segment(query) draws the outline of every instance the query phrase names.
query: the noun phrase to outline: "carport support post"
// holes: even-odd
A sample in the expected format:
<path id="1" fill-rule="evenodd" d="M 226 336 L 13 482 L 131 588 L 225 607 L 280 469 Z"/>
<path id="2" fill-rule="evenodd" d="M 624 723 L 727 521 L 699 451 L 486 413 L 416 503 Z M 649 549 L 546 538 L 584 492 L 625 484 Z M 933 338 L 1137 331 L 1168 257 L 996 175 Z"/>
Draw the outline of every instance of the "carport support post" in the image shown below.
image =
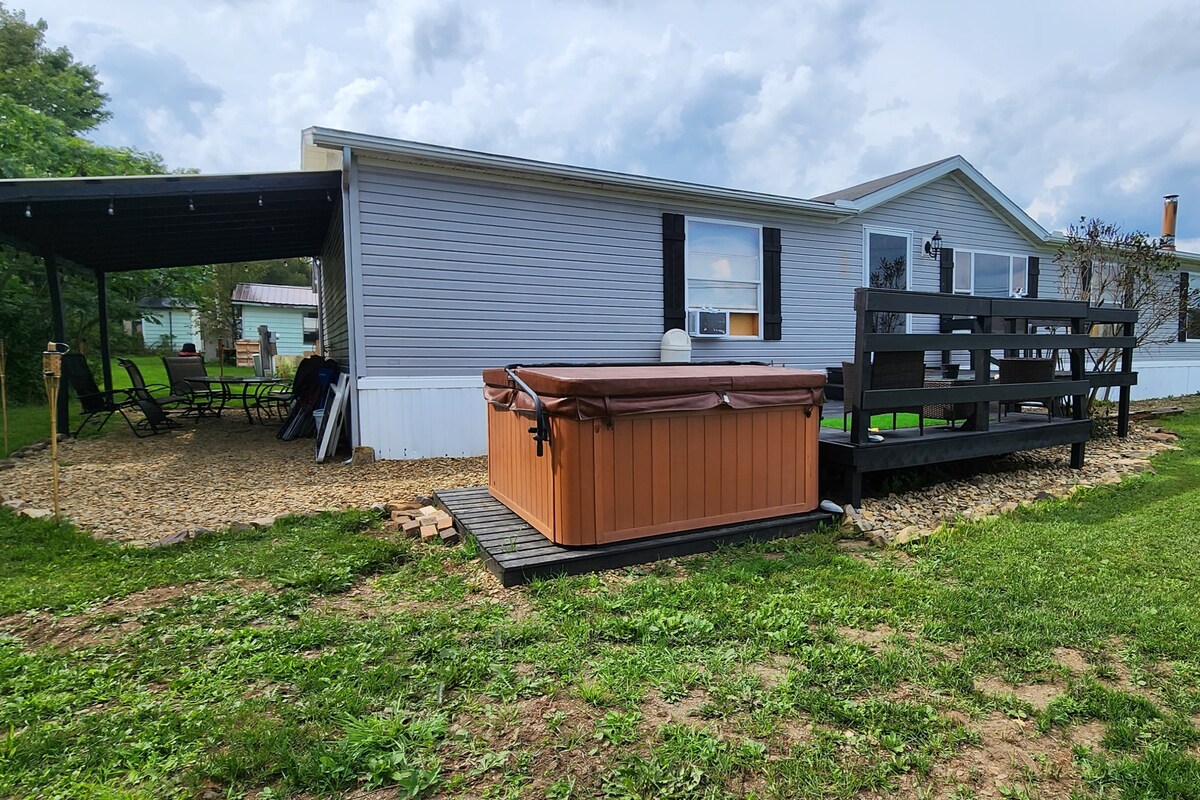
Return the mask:
<path id="1" fill-rule="evenodd" d="M 111 393 L 113 389 L 109 334 L 109 327 L 106 288 L 106 273 L 101 270 L 95 270 L 98 305 L 99 341 L 103 382 L 105 392 Z"/>
<path id="2" fill-rule="evenodd" d="M 48 249 L 44 252 L 43 259 L 46 273 L 51 309 L 52 330 L 55 342 L 64 343 L 66 337 L 60 277 L 57 265 L 56 255 L 52 249 Z M 69 422 L 67 391 L 58 391 L 57 396 L 57 423 L 59 431 L 70 432 Z"/>

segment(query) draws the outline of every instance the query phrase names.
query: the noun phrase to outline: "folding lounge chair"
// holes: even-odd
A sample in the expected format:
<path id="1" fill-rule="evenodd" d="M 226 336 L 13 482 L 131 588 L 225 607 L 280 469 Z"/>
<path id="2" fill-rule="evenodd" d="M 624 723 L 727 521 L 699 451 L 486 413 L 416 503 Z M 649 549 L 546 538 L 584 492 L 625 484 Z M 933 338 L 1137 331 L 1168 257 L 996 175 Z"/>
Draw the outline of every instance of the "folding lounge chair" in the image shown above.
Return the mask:
<path id="1" fill-rule="evenodd" d="M 188 398 L 171 394 L 168 387 L 162 384 L 147 384 L 137 364 L 130 359 L 118 358 L 118 364 L 125 369 L 132 385 L 128 392 L 152 428 L 176 428 L 181 426 L 178 422 L 169 418 L 164 407 L 177 407 L 187 404 Z M 156 395 L 155 391 L 166 393 Z"/>
<path id="2" fill-rule="evenodd" d="M 104 391 L 99 389 L 83 355 L 78 353 L 64 353 L 62 360 L 63 376 L 80 401 L 82 419 L 79 426 L 71 435 L 76 437 L 88 423 L 98 418 L 97 432 L 101 430 L 113 414 L 120 414 L 135 435 L 140 438 L 160 433 L 174 425 L 157 405 L 139 403 L 132 390 L 122 390 Z M 127 412 L 132 410 L 142 410 L 143 418 L 136 421 L 130 418 Z"/>

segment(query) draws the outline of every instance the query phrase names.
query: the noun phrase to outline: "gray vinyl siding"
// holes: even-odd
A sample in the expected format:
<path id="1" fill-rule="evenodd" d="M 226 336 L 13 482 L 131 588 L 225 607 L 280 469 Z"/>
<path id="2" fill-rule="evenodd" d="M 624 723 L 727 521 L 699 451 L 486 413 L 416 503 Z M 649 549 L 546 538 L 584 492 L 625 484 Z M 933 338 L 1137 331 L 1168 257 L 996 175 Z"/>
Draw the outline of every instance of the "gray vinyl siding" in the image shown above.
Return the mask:
<path id="1" fill-rule="evenodd" d="M 347 299 L 345 275 L 345 257 L 342 215 L 340 211 L 335 214 L 330 226 L 330 232 L 322 252 L 320 281 L 321 285 L 320 316 L 322 348 L 325 354 L 343 367 L 348 367 L 350 350 L 347 316 Z"/>
<path id="2" fill-rule="evenodd" d="M 1200 340 L 1190 339 L 1185 342 L 1178 342 L 1175 338 L 1178 333 L 1178 319 L 1173 315 L 1155 335 L 1155 339 L 1172 338 L 1171 342 L 1167 344 L 1149 345 L 1136 352 L 1134 358 L 1135 370 L 1139 360 L 1153 361 L 1159 363 L 1166 362 L 1175 363 L 1200 364 Z M 1192 292 L 1200 288 L 1200 271 L 1179 270 L 1189 272 L 1189 288 Z M 1178 295 L 1178 272 L 1175 272 L 1173 284 L 1176 296 Z"/>
<path id="3" fill-rule="evenodd" d="M 920 253 L 922 238 L 939 229 L 947 246 L 1037 256 L 1038 250 L 957 181 L 947 177 L 842 224 L 800 216 L 756 215 L 714 207 L 704 208 L 405 170 L 377 162 L 359 164 L 357 216 L 361 235 L 362 310 L 367 376 L 478 375 L 483 368 L 517 361 L 657 361 L 662 328 L 662 213 L 671 212 L 749 222 L 782 229 L 783 341 L 693 340 L 693 360 L 752 359 L 817 370 L 852 357 L 854 321 L 853 293 L 863 282 L 863 226 L 896 228 L 913 232 L 913 290 L 938 290 L 937 264 Z M 932 318 L 914 324 L 914 329 L 930 329 Z"/>

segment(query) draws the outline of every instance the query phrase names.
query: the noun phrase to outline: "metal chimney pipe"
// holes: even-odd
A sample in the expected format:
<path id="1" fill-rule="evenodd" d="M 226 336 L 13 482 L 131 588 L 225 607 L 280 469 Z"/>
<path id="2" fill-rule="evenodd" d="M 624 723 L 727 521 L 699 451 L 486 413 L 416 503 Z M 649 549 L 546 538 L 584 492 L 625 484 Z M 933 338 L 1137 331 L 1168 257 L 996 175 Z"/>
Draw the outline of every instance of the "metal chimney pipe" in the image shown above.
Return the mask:
<path id="1" fill-rule="evenodd" d="M 1162 230 L 1160 245 L 1161 249 L 1175 251 L 1175 247 L 1178 201 L 1178 195 L 1173 194 L 1164 196 Z"/>

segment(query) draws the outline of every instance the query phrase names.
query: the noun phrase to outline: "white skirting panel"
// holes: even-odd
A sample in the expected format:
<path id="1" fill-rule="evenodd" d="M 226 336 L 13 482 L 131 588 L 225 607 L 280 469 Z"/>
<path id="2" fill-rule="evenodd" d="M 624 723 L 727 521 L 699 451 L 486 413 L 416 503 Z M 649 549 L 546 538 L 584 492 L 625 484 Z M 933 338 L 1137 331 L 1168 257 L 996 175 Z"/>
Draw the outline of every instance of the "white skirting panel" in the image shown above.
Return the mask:
<path id="1" fill-rule="evenodd" d="M 486 414 L 482 378 L 454 377 L 394 377 L 360 378 L 357 384 L 360 444 L 374 448 L 377 458 L 396 460 L 451 456 L 485 456 L 487 447 Z"/>
<path id="2" fill-rule="evenodd" d="M 1200 392 L 1200 362 L 1139 362 L 1135 357 L 1133 369 L 1138 373 L 1138 384 L 1132 388 L 1131 397 L 1136 400 L 1185 395 Z"/>

